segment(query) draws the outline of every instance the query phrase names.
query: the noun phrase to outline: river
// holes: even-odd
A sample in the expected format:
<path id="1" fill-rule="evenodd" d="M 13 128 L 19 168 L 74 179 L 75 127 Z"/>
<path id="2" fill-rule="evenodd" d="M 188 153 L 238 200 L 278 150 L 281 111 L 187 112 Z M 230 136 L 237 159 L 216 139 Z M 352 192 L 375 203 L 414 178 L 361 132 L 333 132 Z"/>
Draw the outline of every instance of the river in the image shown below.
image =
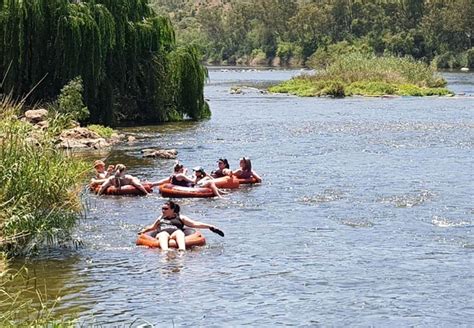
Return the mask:
<path id="1" fill-rule="evenodd" d="M 255 89 L 302 73 L 295 70 L 252 70 L 213 68 L 204 91 L 212 110 L 212 119 L 200 122 L 185 122 L 123 130 L 138 137 L 136 142 L 122 144 L 114 148 L 107 163 L 124 162 L 132 174 L 153 180 L 169 176 L 174 160 L 142 159 L 140 149 L 152 147 L 176 148 L 182 163 L 190 168 L 201 164 L 209 171 L 215 168 L 217 159 L 225 156 L 235 169 L 241 156 L 250 156 L 254 168 L 263 178 L 263 183 L 230 192 L 224 199 L 188 199 L 179 201 L 183 212 L 192 218 L 217 225 L 226 233 L 224 238 L 203 229 L 207 246 L 180 254 L 135 246 L 136 232 L 158 217 L 164 199 L 156 192 L 147 197 L 99 197 L 85 193 L 84 200 L 88 207 L 87 218 L 81 221 L 75 234 L 82 242 L 82 247 L 55 250 L 27 262 L 26 266 L 46 301 L 62 298 L 54 309 L 55 316 L 75 317 L 80 325 L 115 326 L 137 326 L 151 324 L 159 327 L 286 326 L 474 326 L 474 235 L 473 178 L 474 156 L 474 73 L 444 73 L 450 89 L 461 95 L 450 98 L 425 97 L 327 99 L 266 94 Z M 229 94 L 230 87 L 243 86 L 241 94 Z M 19 267 L 25 264 L 22 259 L 13 265 Z"/>

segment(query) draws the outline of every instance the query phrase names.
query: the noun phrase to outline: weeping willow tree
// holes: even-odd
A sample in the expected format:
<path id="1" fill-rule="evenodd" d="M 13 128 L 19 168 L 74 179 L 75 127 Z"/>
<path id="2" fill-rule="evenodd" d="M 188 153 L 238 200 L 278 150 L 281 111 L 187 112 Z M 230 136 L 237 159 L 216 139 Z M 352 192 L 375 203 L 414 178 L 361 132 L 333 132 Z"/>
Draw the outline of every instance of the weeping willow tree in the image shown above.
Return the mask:
<path id="1" fill-rule="evenodd" d="M 199 119 L 210 116 L 209 108 L 203 97 L 203 85 L 208 73 L 200 63 L 196 50 L 192 48 L 177 48 L 174 31 L 169 19 L 157 16 L 150 8 L 146 0 L 0 0 L 0 75 L 4 80 L 0 93 L 11 93 L 19 98 L 36 88 L 29 100 L 34 102 L 54 99 L 63 85 L 77 76 L 81 76 L 84 84 L 84 99 L 91 113 L 90 122 L 109 124 L 152 123 L 185 118 Z"/>

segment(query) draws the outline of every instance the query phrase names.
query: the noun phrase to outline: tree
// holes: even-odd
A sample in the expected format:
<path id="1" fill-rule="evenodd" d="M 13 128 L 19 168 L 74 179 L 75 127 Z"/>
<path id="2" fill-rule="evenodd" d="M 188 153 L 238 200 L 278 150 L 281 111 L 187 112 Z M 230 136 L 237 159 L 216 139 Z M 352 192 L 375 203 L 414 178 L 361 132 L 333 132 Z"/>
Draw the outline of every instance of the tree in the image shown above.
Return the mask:
<path id="1" fill-rule="evenodd" d="M 193 48 L 187 48 L 178 52 L 170 19 L 157 16 L 150 7 L 147 0 L 85 0 L 73 3 L 68 0 L 8 0 L 0 9 L 0 30 L 1 36 L 0 71 L 5 72 L 10 67 L 3 89 L 20 97 L 27 93 L 41 81 L 34 91 L 31 101 L 54 99 L 66 83 L 77 76 L 82 76 L 85 102 L 91 113 L 91 122 L 111 124 L 124 122 L 149 123 L 181 118 L 191 110 L 185 106 L 196 103 L 201 107 L 199 111 L 193 106 L 191 118 L 207 117 L 209 112 L 206 104 L 201 101 L 203 88 L 198 92 L 168 87 L 179 80 L 197 79 L 195 85 L 202 86 L 206 75 L 205 69 L 196 69 L 200 59 Z M 182 64 L 189 65 L 189 72 L 181 68 Z M 178 59 L 171 58 L 170 53 L 179 54 Z M 188 97 L 195 97 L 186 101 L 180 101 Z M 182 54 L 188 50 L 188 57 Z"/>

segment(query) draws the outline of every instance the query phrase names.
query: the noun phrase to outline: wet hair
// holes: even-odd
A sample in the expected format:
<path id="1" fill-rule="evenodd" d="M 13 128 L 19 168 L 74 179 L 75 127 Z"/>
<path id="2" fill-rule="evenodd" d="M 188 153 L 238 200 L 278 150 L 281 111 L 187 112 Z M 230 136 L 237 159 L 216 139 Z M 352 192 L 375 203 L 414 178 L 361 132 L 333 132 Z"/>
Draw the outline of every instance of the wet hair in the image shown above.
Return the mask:
<path id="1" fill-rule="evenodd" d="M 239 160 L 244 162 L 244 167 L 242 169 L 246 171 L 250 171 L 252 170 L 252 166 L 250 158 L 243 157 Z"/>
<path id="2" fill-rule="evenodd" d="M 205 176 L 207 175 L 203 167 L 199 166 L 196 167 L 192 169 L 194 170 L 192 171 L 199 172 L 203 175 Z"/>
<path id="3" fill-rule="evenodd" d="M 118 164 L 115 166 L 115 170 L 119 172 L 120 173 L 122 173 L 126 168 L 127 167 L 123 164 Z"/>
<path id="4" fill-rule="evenodd" d="M 178 163 L 176 163 L 173 168 L 173 169 L 175 173 L 181 170 L 181 168 L 182 170 L 184 166 L 182 164 Z"/>
<path id="5" fill-rule="evenodd" d="M 170 200 L 164 203 L 169 206 L 174 212 L 174 213 L 179 214 L 180 210 L 180 206 L 174 202 Z"/>
<path id="6" fill-rule="evenodd" d="M 223 158 L 221 158 L 217 161 L 220 162 L 222 162 L 223 163 L 225 168 L 228 169 L 230 168 L 229 164 L 227 159 Z"/>

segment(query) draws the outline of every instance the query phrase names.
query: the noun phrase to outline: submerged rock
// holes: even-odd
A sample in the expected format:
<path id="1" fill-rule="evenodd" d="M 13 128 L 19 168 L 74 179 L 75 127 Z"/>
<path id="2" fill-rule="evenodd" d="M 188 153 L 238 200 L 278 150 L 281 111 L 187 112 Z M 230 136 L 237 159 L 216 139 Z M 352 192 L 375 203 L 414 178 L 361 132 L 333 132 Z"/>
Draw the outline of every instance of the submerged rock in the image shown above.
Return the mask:
<path id="1" fill-rule="evenodd" d="M 174 159 L 177 157 L 178 152 L 174 149 L 144 149 L 141 151 L 143 155 L 143 157 L 153 158 Z"/>

